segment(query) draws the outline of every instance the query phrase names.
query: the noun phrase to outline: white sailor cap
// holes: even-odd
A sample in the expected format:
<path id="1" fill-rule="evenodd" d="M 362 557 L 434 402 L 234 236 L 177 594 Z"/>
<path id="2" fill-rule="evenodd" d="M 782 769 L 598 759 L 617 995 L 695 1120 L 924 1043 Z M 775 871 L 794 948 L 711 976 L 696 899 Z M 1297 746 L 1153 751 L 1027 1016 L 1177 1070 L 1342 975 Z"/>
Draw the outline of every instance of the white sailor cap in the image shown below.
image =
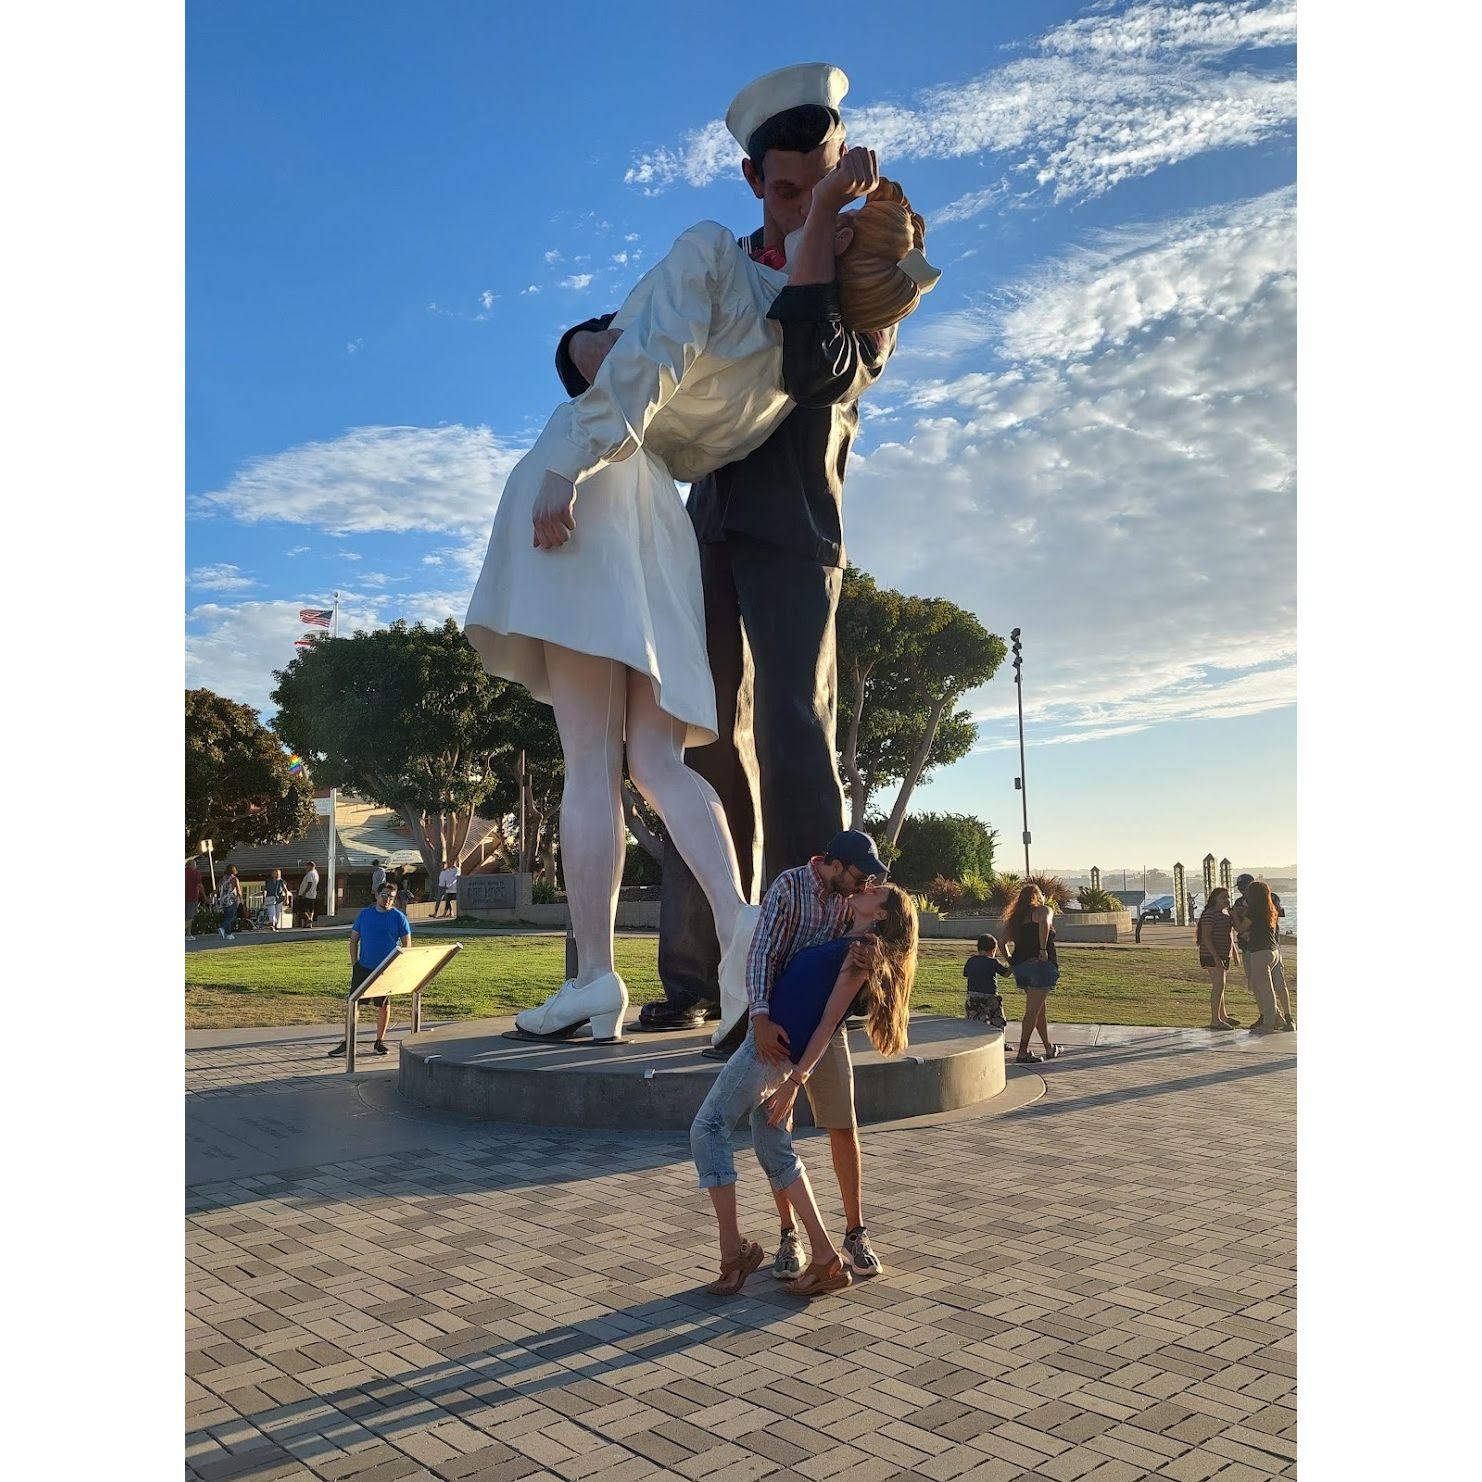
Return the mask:
<path id="1" fill-rule="evenodd" d="M 848 78 L 839 67 L 827 63 L 803 63 L 785 67 L 762 76 L 744 87 L 728 108 L 725 119 L 728 130 L 746 151 L 751 137 L 763 123 L 787 110 L 804 105 L 820 105 L 838 112 L 840 103 L 848 90 Z"/>

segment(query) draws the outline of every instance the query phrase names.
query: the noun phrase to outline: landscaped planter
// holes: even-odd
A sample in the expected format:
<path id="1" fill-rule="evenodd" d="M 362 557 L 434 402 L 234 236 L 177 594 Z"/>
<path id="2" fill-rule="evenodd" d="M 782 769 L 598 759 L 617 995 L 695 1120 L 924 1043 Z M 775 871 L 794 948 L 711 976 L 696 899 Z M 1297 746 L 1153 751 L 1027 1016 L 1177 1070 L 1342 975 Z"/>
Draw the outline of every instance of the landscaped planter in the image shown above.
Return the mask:
<path id="1" fill-rule="evenodd" d="M 1057 912 L 1054 917 L 1054 927 L 1058 942 L 1116 942 L 1121 934 L 1133 931 L 1130 910 L 1104 913 L 1082 912 Z M 1003 924 L 1000 915 L 958 915 L 946 917 L 923 912 L 919 914 L 921 937 L 972 940 L 983 933 L 1001 937 Z"/>

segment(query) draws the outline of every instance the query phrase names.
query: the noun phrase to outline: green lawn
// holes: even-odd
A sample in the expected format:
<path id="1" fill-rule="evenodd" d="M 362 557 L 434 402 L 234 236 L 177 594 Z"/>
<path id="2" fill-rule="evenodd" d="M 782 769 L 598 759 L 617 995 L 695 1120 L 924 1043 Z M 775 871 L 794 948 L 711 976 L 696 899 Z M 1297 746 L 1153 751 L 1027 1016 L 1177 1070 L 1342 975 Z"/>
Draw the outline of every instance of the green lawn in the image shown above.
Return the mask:
<path id="1" fill-rule="evenodd" d="M 348 988 L 348 944 L 343 938 L 219 949 L 190 954 L 186 960 L 186 1026 L 200 1028 L 339 1022 Z M 1063 1022 L 1196 1026 L 1208 1023 L 1208 986 L 1191 949 L 1161 947 L 1068 945 L 1058 948 L 1063 975 L 1050 1003 L 1052 1019 Z M 538 1002 L 559 985 L 563 974 L 563 940 L 557 936 L 465 936 L 461 953 L 426 992 L 423 1010 L 432 1019 L 459 1019 L 507 1014 Z M 963 1007 L 962 965 L 971 944 L 938 940 L 924 943 L 913 1000 L 914 1010 L 960 1015 Z M 635 1004 L 659 995 L 656 937 L 619 938 L 616 961 Z M 1248 1022 L 1256 1007 L 1236 972 L 1226 995 L 1229 1011 Z M 1010 1019 L 1023 1012 L 1023 997 L 1009 985 L 1004 994 Z M 1296 950 L 1285 948 L 1287 982 L 1296 995 Z"/>

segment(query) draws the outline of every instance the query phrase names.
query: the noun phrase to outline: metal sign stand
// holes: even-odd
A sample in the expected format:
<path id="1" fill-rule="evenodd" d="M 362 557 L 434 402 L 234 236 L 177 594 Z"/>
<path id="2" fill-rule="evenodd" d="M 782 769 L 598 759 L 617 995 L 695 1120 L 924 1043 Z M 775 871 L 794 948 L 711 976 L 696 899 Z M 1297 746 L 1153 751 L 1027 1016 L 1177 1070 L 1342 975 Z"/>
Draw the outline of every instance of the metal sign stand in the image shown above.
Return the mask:
<path id="1" fill-rule="evenodd" d="M 399 996 L 410 994 L 412 998 L 412 1033 L 421 1033 L 421 996 L 424 989 L 462 949 L 462 943 L 438 943 L 394 949 L 359 987 L 348 994 L 345 1027 L 346 1051 L 346 1074 L 356 1070 L 356 1034 L 359 1003 L 366 997 Z"/>

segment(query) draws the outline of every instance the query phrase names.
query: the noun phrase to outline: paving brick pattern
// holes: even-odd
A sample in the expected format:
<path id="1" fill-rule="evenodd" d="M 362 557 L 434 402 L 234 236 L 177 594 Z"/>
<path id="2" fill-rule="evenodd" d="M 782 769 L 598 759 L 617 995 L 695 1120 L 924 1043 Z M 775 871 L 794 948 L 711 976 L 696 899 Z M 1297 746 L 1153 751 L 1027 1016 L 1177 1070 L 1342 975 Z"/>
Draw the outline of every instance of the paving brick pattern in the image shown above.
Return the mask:
<path id="1" fill-rule="evenodd" d="M 886 1275 L 802 1308 L 763 1270 L 738 1300 L 711 1299 L 697 1289 L 713 1268 L 712 1224 L 681 1139 L 470 1127 L 458 1144 L 194 1186 L 188 1191 L 187 1478 L 499 1481 L 506 1479 L 768 1478 L 1112 1482 L 1148 1477 L 1227 1482 L 1295 1475 L 1295 1048 L 1289 1038 L 1256 1049 L 1153 1042 L 1080 1051 L 1044 1068 L 1047 1096 L 1015 1113 L 864 1133 L 866 1199 Z M 207 1095 L 240 1098 L 244 1118 L 264 1093 L 320 1075 L 302 1044 L 189 1054 L 192 1086 Z M 776 1237 L 766 1186 L 751 1161 L 741 1161 L 743 1223 L 765 1244 Z M 837 1223 L 826 1143 L 800 1142 Z"/>

